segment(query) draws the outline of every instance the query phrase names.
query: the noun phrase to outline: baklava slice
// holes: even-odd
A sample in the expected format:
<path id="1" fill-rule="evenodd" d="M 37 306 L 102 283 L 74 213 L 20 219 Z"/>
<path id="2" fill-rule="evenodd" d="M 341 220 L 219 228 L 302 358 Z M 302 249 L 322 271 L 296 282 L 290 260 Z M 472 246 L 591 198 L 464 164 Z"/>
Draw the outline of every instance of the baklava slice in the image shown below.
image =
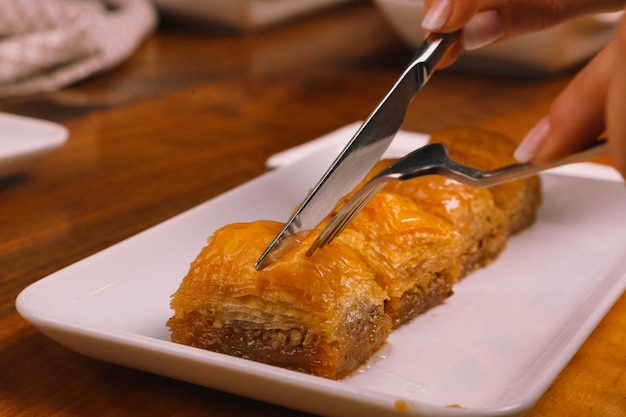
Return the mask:
<path id="1" fill-rule="evenodd" d="M 461 249 L 459 235 L 450 223 L 421 209 L 417 204 L 407 197 L 383 191 L 377 193 L 345 229 L 327 248 L 331 249 L 334 242 L 340 242 L 353 249 L 376 273 L 376 281 L 387 293 L 389 297 L 384 310 L 392 319 L 395 326 L 405 323 L 420 313 L 440 303 L 452 294 L 452 285 L 459 279 L 460 265 L 459 253 Z"/>
<path id="2" fill-rule="evenodd" d="M 477 127 L 458 127 L 445 130 L 435 134 L 431 138 L 431 142 L 447 144 L 449 155 L 458 162 L 482 170 L 492 170 L 516 163 L 513 154 L 517 145 L 513 140 L 504 135 Z M 506 216 L 507 228 L 507 234 L 514 234 L 531 225 L 535 221 L 536 212 L 542 201 L 540 180 L 538 176 L 533 176 L 528 178 L 512 181 L 489 188 L 497 207 L 503 210 Z"/>
<path id="3" fill-rule="evenodd" d="M 376 282 L 374 270 L 349 247 L 339 241 L 307 258 L 305 253 L 315 236 L 311 234 L 301 244 L 278 261 L 260 271 L 255 270 L 255 261 L 283 225 L 272 221 L 255 222 L 230 224 L 216 231 L 191 265 L 190 270 L 171 300 L 174 315 L 168 322 L 174 342 L 261 362 L 324 377 L 337 379 L 353 371 L 381 346 L 391 330 L 391 321 L 384 311 L 384 302 L 389 296 Z"/>
<path id="4" fill-rule="evenodd" d="M 490 192 L 484 189 L 477 189 L 440 176 L 426 176 L 400 182 L 393 182 L 387 185 L 385 190 L 410 198 L 424 210 L 449 222 L 460 236 L 460 249 L 459 254 L 461 266 L 461 277 L 466 275 L 477 268 L 485 266 L 499 255 L 504 249 L 506 245 L 506 239 L 505 216 L 503 211 L 497 207 Z"/>

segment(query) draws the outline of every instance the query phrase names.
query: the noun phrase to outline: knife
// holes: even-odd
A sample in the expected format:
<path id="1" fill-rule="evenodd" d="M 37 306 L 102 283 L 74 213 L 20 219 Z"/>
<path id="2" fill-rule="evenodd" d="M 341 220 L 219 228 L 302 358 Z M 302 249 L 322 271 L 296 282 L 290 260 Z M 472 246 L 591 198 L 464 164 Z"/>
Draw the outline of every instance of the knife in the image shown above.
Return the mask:
<path id="1" fill-rule="evenodd" d="M 302 240 L 303 235 L 312 230 L 328 216 L 339 200 L 355 187 L 383 155 L 403 123 L 407 108 L 413 97 L 426 83 L 435 70 L 438 63 L 457 41 L 459 37 L 459 32 L 448 34 L 429 34 L 414 55 L 408 66 L 386 95 L 348 143 L 281 230 L 261 255 L 255 264 L 256 270 L 261 270 L 277 260 Z"/>

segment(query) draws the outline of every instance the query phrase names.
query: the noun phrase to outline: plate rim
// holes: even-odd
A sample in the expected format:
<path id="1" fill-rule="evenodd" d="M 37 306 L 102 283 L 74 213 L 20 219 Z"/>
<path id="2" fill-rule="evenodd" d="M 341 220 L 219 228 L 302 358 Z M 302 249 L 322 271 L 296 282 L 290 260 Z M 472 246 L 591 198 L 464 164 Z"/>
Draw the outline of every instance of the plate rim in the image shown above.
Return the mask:
<path id="1" fill-rule="evenodd" d="M 41 311 L 29 303 L 31 293 L 37 293 L 38 287 L 51 280 L 62 279 L 64 271 L 90 260 L 97 256 L 106 256 L 103 252 L 115 248 L 144 234 L 154 233 L 155 229 L 186 215 L 193 210 L 201 210 L 207 203 L 216 201 L 244 187 L 273 175 L 280 175 L 283 168 L 266 173 L 217 197 L 181 213 L 127 239 L 117 243 L 106 249 L 68 266 L 33 283 L 20 292 L 16 300 L 16 307 L 21 315 L 35 327 L 58 343 L 75 350 L 48 333 L 60 329 L 70 334 L 80 333 L 94 337 L 101 337 L 155 352 L 163 352 L 162 348 L 169 352 L 183 352 L 184 357 L 202 358 L 198 360 L 210 367 L 216 365 L 211 361 L 206 362 L 206 358 L 218 357 L 229 363 L 234 363 L 241 367 L 265 370 L 272 369 L 271 375 L 287 376 L 287 380 L 310 383 L 314 381 L 315 386 L 323 391 L 317 391 L 318 395 L 324 393 L 328 397 L 330 387 L 336 387 L 339 382 L 311 376 L 272 366 L 241 359 L 180 345 L 153 337 L 116 330 L 94 329 L 54 318 L 54 316 Z M 585 333 L 574 346 L 567 344 L 572 353 L 561 358 L 561 362 L 553 364 L 553 371 L 541 381 L 540 386 L 527 391 L 527 395 L 516 403 L 508 406 L 491 408 L 487 407 L 457 410 L 427 403 L 412 404 L 402 415 L 454 416 L 458 415 L 471 416 L 491 416 L 516 415 L 529 409 L 541 396 L 586 339 L 591 332 L 621 295 L 626 286 L 626 272 L 615 283 L 622 291 L 605 293 L 604 298 L 611 299 L 595 306 L 590 315 L 578 331 Z M 399 412 L 390 402 L 393 396 L 382 392 L 368 392 L 366 398 L 371 400 L 368 406 L 376 406 L 389 413 Z M 285 403 L 286 399 L 282 402 L 270 401 L 277 404 L 310 412 L 319 412 L 319 409 L 302 408 L 290 403 Z M 168 376 L 204 386 L 208 385 L 189 380 L 154 370 L 139 368 L 154 373 Z M 233 393 L 265 401 L 268 398 L 259 398 L 240 392 Z M 347 415 L 345 414 L 332 414 L 337 410 L 324 410 L 328 415 Z M 595 178 L 591 180 L 612 182 L 612 179 L 600 179 Z M 401 397 L 393 397 L 394 401 L 401 401 Z M 115 363 L 120 363 L 109 359 L 100 359 Z M 149 343 L 156 341 L 156 348 Z M 124 366 L 135 367 L 130 364 L 120 364 Z M 350 403 L 354 401 L 343 398 Z M 353 391 L 355 387 L 348 387 Z"/>

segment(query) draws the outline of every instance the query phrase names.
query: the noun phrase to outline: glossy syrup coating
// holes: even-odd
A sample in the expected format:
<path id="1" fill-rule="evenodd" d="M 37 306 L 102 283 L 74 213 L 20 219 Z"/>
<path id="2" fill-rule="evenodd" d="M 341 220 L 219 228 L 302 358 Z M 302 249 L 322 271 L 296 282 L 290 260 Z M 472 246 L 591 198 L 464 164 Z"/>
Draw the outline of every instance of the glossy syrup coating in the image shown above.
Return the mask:
<path id="1" fill-rule="evenodd" d="M 309 237 L 279 260 L 260 272 L 253 267 L 259 254 L 281 228 L 281 223 L 270 221 L 228 224 L 215 232 L 193 263 L 170 303 L 175 315 L 168 321 L 173 341 L 331 378 L 337 378 L 354 369 L 379 348 L 389 333 L 391 324 L 390 318 L 384 314 L 384 305 L 387 295 L 374 280 L 374 271 L 353 250 L 338 242 L 331 249 L 319 251 L 309 258 L 305 253 L 313 238 Z"/>
<path id="2" fill-rule="evenodd" d="M 382 345 L 393 328 L 403 324 L 452 295 L 454 283 L 477 268 L 487 265 L 505 249 L 508 236 L 531 224 L 541 200 L 539 179 L 535 178 L 520 180 L 488 189 L 475 189 L 440 176 L 427 176 L 399 182 L 391 182 L 375 195 L 339 236 L 308 258 L 306 252 L 322 227 L 303 237 L 300 243 L 283 257 L 261 271 L 255 269 L 256 260 L 283 225 L 273 221 L 259 221 L 226 225 L 215 232 L 192 264 L 170 304 L 176 314 L 168 321 L 173 341 L 197 347 L 334 379 L 347 375 L 363 363 Z M 453 158 L 462 163 L 489 170 L 512 163 L 513 142 L 505 136 L 475 128 L 456 128 L 433 136 L 432 141 L 446 143 Z M 363 181 L 367 180 L 392 161 L 386 160 L 378 163 Z"/>

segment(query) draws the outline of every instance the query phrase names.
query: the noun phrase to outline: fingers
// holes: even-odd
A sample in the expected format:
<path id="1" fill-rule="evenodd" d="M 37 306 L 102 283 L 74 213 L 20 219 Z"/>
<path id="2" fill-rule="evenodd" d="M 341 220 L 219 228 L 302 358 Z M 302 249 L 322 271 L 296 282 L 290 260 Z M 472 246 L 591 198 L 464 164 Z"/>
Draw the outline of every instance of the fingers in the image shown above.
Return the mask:
<path id="1" fill-rule="evenodd" d="M 626 179 L 626 13 L 619 24 L 616 38 L 608 45 L 578 74 L 554 102 L 547 116 L 530 131 L 518 147 L 515 156 L 520 161 L 546 162 L 577 151 L 604 133 L 608 134 L 610 152 L 613 163 Z M 426 30 L 446 33 L 463 29 L 462 41 L 465 49 L 474 49 L 532 31 L 548 28 L 569 19 L 583 15 L 624 9 L 625 0 L 424 0 L 425 12 L 422 25 Z M 444 59 L 444 65 L 450 64 L 460 53 L 461 45 Z"/>
<path id="2" fill-rule="evenodd" d="M 515 156 L 520 162 L 532 161 L 538 163 L 550 161 L 574 152 L 595 140 L 599 135 L 606 134 L 609 142 L 609 154 L 616 169 L 626 178 L 626 14 L 619 23 L 616 38 L 591 61 L 572 81 L 553 103 L 548 115 L 533 128 L 522 142 L 516 151 Z"/>
<path id="3" fill-rule="evenodd" d="M 609 150 L 613 164 L 626 180 L 626 15 L 623 15 L 618 25 L 616 38 L 614 44 L 615 51 L 614 64 L 612 76 L 612 82 L 608 92 L 607 105 L 607 133 L 609 140 Z"/>
<path id="4" fill-rule="evenodd" d="M 520 144 L 514 155 L 521 162 L 533 161 L 538 163 L 550 161 L 574 152 L 580 149 L 602 134 L 606 127 L 605 118 L 607 95 L 614 65 L 615 46 L 612 42 L 592 60 L 572 81 L 561 93 L 553 103 L 547 116 L 538 123 L 527 135 Z"/>
<path id="5" fill-rule="evenodd" d="M 532 129 L 520 144 L 514 155 L 521 162 L 530 161 L 540 163 L 556 159 L 578 150 L 591 142 L 604 133 L 608 136 L 609 152 L 614 165 L 626 180 L 626 14 L 618 25 L 616 38 L 595 57 L 572 81 L 554 102 L 547 116 Z"/>
<path id="6" fill-rule="evenodd" d="M 588 14 L 619 10 L 624 7 L 625 0 L 463 0 L 424 0 L 424 7 L 425 12 L 422 25 L 425 30 L 435 32 L 451 32 L 463 28 L 465 49 L 474 49 L 528 32 L 547 28 L 572 18 Z"/>
<path id="7" fill-rule="evenodd" d="M 453 11 L 453 3 L 449 0 L 442 0 L 438 1 L 426 0 L 424 6 L 424 15 L 422 21 L 422 27 L 427 30 L 432 31 L 438 31 L 447 26 Z"/>
<path id="8" fill-rule="evenodd" d="M 480 11 L 473 16 L 465 26 L 463 30 L 463 42 L 466 50 L 475 50 L 491 44 L 505 38 L 506 34 L 506 23 L 503 19 L 501 13 L 497 10 L 489 9 Z"/>
<path id="9" fill-rule="evenodd" d="M 424 0 L 424 17 L 422 23 L 422 27 L 428 31 L 443 32 L 451 32 L 461 29 L 471 18 L 479 8 L 482 2 L 479 0 Z"/>

